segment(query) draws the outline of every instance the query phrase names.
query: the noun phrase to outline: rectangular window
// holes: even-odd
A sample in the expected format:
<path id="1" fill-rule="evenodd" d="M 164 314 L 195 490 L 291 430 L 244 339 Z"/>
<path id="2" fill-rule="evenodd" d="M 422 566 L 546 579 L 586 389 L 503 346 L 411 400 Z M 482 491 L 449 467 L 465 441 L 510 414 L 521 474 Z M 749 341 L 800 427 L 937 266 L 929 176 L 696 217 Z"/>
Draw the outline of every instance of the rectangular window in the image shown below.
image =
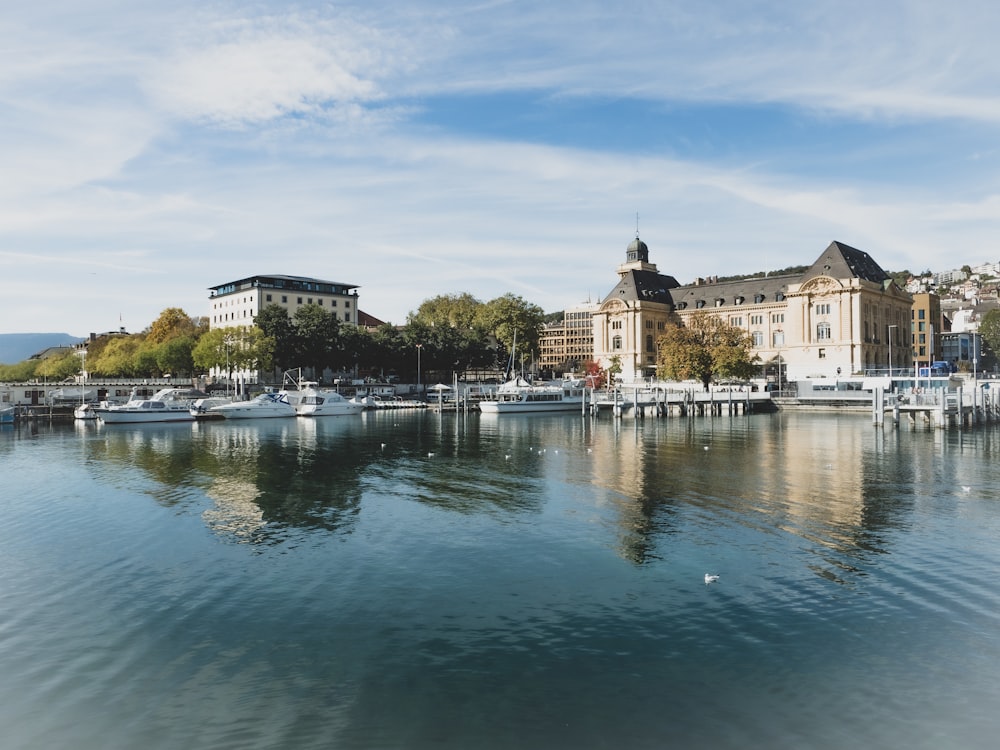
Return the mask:
<path id="1" fill-rule="evenodd" d="M 918 310 L 918 319 L 920 320 L 924 320 L 925 318 L 925 312 L 927 312 L 923 309 L 919 309 L 921 310 Z"/>
<path id="2" fill-rule="evenodd" d="M 823 304 L 818 304 L 815 306 L 817 315 L 830 315 L 830 303 L 825 303 Z"/>
<path id="3" fill-rule="evenodd" d="M 730 317 L 729 322 L 730 325 L 736 327 L 742 327 L 743 323 L 743 318 L 734 316 L 735 317 Z"/>
<path id="4" fill-rule="evenodd" d="M 281 300 L 282 303 L 287 303 L 288 301 L 288 299 L 286 295 L 282 295 Z"/>
<path id="5" fill-rule="evenodd" d="M 750 325 L 762 325 L 764 321 L 764 315 L 751 315 L 750 318 Z"/>
<path id="6" fill-rule="evenodd" d="M 645 320 L 645 328 L 650 329 L 654 328 L 653 327 L 653 321 L 649 320 Z"/>
<path id="7" fill-rule="evenodd" d="M 337 307 L 337 300 L 332 300 L 330 304 L 331 304 L 331 307 Z"/>
<path id="8" fill-rule="evenodd" d="M 344 307 L 346 308 L 350 308 L 351 304 L 350 301 L 345 301 L 345 303 Z"/>
<path id="9" fill-rule="evenodd" d="M 818 351 L 818 358 L 821 359 L 825 359 L 826 357 L 826 352 L 824 348 L 819 348 Z"/>
<path id="10" fill-rule="evenodd" d="M 301 305 L 303 300 L 303 298 L 301 297 L 297 297 L 297 304 Z"/>
<path id="11" fill-rule="evenodd" d="M 755 331 L 752 333 L 753 341 L 753 347 L 759 348 L 764 346 L 764 335 L 762 331 Z"/>
<path id="12" fill-rule="evenodd" d="M 783 331 L 777 331 L 772 334 L 772 345 L 776 348 L 783 347 L 785 343 L 785 339 Z"/>
<path id="13" fill-rule="evenodd" d="M 267 295 L 266 293 L 266 300 L 267 302 L 271 302 L 272 300 L 272 296 L 269 292 Z"/>
<path id="14" fill-rule="evenodd" d="M 784 323 L 784 314 L 771 314 L 771 323 L 774 324 Z"/>

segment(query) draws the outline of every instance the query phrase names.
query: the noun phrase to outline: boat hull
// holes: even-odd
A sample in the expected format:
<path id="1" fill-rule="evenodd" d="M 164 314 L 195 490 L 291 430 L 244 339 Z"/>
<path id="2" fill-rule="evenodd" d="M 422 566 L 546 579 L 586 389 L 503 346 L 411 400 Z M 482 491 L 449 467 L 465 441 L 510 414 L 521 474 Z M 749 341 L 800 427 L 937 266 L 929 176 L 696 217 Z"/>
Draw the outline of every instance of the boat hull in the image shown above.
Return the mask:
<path id="1" fill-rule="evenodd" d="M 517 413 L 556 412 L 581 412 L 584 405 L 582 401 L 567 401 L 539 403 L 507 401 L 479 401 L 479 408 L 482 413 Z"/>
<path id="2" fill-rule="evenodd" d="M 296 417 L 296 410 L 287 404 L 287 408 L 277 408 L 253 406 L 248 402 L 244 404 L 232 404 L 211 408 L 207 414 L 220 418 L 231 419 L 255 419 Z"/>
<path id="3" fill-rule="evenodd" d="M 98 417 L 104 423 L 113 424 L 126 423 L 130 424 L 139 423 L 188 422 L 193 422 L 196 418 L 186 409 L 140 410 L 130 410 L 96 409 Z"/>

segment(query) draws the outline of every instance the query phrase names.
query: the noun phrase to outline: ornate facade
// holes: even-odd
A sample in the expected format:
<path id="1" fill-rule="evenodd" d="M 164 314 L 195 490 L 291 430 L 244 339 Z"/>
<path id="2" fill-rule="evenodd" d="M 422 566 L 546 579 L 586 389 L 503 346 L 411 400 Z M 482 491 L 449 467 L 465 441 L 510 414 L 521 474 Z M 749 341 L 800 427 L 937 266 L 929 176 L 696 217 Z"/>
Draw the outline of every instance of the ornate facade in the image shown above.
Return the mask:
<path id="1" fill-rule="evenodd" d="M 637 237 L 626 249 L 626 262 L 618 268 L 619 281 L 594 315 L 594 357 L 606 368 L 617 362 L 624 380 L 655 375 L 657 339 L 668 325 L 680 324 L 697 311 L 706 311 L 749 333 L 760 363 L 778 366 L 781 378 L 830 377 L 913 366 L 908 336 L 912 300 L 866 252 L 833 241 L 803 274 L 759 277 L 722 282 L 708 278 L 682 287 L 673 277 L 660 274 L 648 258 L 648 246 Z"/>

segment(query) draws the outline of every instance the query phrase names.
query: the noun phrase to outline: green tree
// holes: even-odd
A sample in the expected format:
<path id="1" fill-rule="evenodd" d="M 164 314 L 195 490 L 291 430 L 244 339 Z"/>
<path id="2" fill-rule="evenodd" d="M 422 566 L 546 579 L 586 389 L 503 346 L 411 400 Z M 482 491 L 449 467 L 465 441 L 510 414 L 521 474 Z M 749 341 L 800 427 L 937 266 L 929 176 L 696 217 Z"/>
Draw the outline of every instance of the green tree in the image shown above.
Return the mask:
<path id="1" fill-rule="evenodd" d="M 752 353 L 752 337 L 745 330 L 730 325 L 716 316 L 699 311 L 688 318 L 686 325 L 668 327 L 665 333 L 658 340 L 658 373 L 660 377 L 675 380 L 696 379 L 701 381 L 706 390 L 714 377 L 747 379 L 753 375 L 758 357 Z"/>
<path id="2" fill-rule="evenodd" d="M 204 372 L 214 369 L 226 373 L 228 378 L 232 371 L 247 370 L 269 370 L 273 365 L 273 340 L 255 326 L 239 326 L 233 327 L 212 329 L 200 337 L 192 352 L 193 367 Z"/>
<path id="3" fill-rule="evenodd" d="M 41 361 L 29 359 L 21 362 L 9 365 L 0 365 L 0 382 L 26 382 L 34 379 L 36 370 Z"/>
<path id="4" fill-rule="evenodd" d="M 297 358 L 295 327 L 288 313 L 287 309 L 277 304 L 271 304 L 264 307 L 257 315 L 254 322 L 264 335 L 272 340 L 274 365 L 284 370 L 289 369 L 298 365 Z"/>
<path id="5" fill-rule="evenodd" d="M 155 348 L 155 358 L 156 364 L 161 373 L 169 373 L 174 376 L 186 377 L 191 375 L 194 369 L 193 358 L 193 352 L 196 342 L 193 336 L 182 336 L 167 340 Z"/>
<path id="6" fill-rule="evenodd" d="M 317 380 L 325 368 L 336 369 L 340 323 L 335 316 L 320 306 L 307 304 L 297 309 L 293 317 L 297 352 L 302 365 L 313 369 Z"/>
<path id="7" fill-rule="evenodd" d="M 88 357 L 87 368 L 91 373 L 110 377 L 134 377 L 141 376 L 137 366 L 136 357 L 142 343 L 142 336 L 114 336 L 109 339 L 97 357 Z"/>
<path id="8" fill-rule="evenodd" d="M 512 293 L 508 293 L 483 305 L 476 315 L 475 324 L 483 330 L 493 334 L 499 343 L 509 351 L 513 348 L 516 336 L 518 355 L 523 360 L 538 352 L 538 343 L 543 326 L 544 312 L 541 308 Z"/>
<path id="9" fill-rule="evenodd" d="M 415 313 L 411 313 L 408 317 L 408 322 L 417 322 L 428 325 L 453 327 L 462 330 L 474 327 L 477 314 L 483 303 L 468 293 L 441 295 L 425 300 Z"/>
<path id="10" fill-rule="evenodd" d="M 35 377 L 51 380 L 64 380 L 80 373 L 82 368 L 82 360 L 76 352 L 66 352 L 65 354 L 47 357 L 39 362 L 34 373 Z"/>
<path id="11" fill-rule="evenodd" d="M 981 337 L 983 352 L 983 369 L 994 368 L 998 363 L 997 356 L 1000 351 L 1000 310 L 994 309 L 986 313 L 983 317 L 978 330 Z"/>

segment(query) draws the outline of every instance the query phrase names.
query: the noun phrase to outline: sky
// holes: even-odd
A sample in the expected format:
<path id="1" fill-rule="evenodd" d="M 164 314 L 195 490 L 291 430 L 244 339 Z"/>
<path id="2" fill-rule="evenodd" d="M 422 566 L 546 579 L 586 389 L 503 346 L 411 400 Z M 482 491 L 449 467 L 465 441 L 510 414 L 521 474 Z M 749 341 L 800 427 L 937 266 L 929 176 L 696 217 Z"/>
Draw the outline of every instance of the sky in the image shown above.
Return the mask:
<path id="1" fill-rule="evenodd" d="M 688 284 L 698 276 L 731 275 L 812 263 L 834 239 L 866 251 L 887 271 L 945 269 L 1000 260 L 1000 56 L 995 53 L 1000 4 L 987 0 L 913 0 L 776 2 L 640 0 L 552 2 L 427 0 L 316 2 L 209 0 L 39 0 L 3 4 L 0 20 L 0 333 L 142 331 L 169 306 L 208 316 L 210 287 L 253 275 L 289 274 L 357 285 L 361 310 L 398 325 L 427 298 L 467 292 L 484 302 L 511 292 L 549 312 L 603 297 L 614 287 L 627 245 L 639 232 L 660 272 Z"/>

